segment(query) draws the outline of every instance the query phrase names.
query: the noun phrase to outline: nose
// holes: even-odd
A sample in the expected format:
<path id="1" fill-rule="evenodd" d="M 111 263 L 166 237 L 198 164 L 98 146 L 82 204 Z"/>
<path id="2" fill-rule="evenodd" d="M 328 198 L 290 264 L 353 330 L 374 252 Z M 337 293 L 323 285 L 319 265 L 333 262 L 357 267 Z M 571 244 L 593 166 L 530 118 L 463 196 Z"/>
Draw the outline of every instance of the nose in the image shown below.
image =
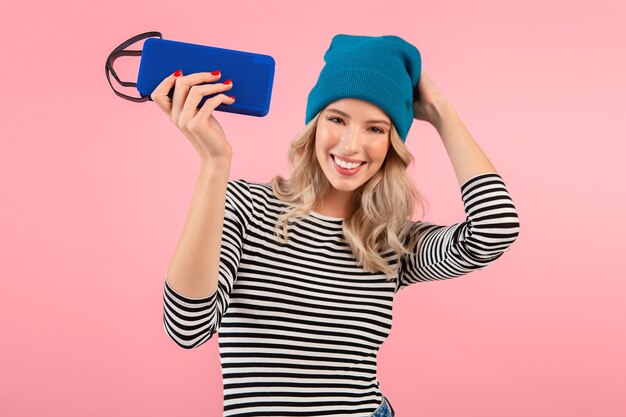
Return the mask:
<path id="1" fill-rule="evenodd" d="M 343 140 L 343 146 L 347 154 L 358 150 L 359 146 L 359 130 L 355 128 L 350 129 L 346 129 L 346 133 L 342 140 Z"/>

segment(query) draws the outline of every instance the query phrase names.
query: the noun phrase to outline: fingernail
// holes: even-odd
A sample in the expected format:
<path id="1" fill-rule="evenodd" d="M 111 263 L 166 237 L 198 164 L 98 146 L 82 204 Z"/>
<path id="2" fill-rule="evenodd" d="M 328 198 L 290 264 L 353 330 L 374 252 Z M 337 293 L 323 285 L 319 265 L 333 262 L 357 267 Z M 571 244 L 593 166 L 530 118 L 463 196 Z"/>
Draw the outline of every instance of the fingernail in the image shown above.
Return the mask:
<path id="1" fill-rule="evenodd" d="M 182 70 L 180 69 L 176 71 L 173 75 L 176 77 L 178 77 L 182 75 Z"/>
<path id="2" fill-rule="evenodd" d="M 231 98 L 234 100 L 235 100 L 235 96 L 228 96 Z"/>
<path id="3" fill-rule="evenodd" d="M 217 70 L 213 72 L 210 73 L 215 76 L 219 75 L 220 71 L 221 70 Z"/>
<path id="4" fill-rule="evenodd" d="M 231 84 L 232 82 L 233 81 L 229 79 L 229 80 L 224 81 L 223 84 Z"/>

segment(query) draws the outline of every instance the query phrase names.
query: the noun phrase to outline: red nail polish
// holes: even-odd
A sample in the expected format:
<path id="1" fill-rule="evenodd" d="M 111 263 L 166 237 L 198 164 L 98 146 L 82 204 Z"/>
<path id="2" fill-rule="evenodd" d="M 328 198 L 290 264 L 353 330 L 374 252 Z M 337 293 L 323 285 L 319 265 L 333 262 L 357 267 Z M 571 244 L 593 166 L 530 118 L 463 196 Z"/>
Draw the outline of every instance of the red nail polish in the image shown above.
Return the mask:
<path id="1" fill-rule="evenodd" d="M 229 80 L 224 81 L 223 84 L 231 84 L 232 82 L 233 81 L 229 79 Z"/>
<path id="2" fill-rule="evenodd" d="M 231 98 L 234 100 L 235 100 L 235 96 L 228 96 Z"/>
<path id="3" fill-rule="evenodd" d="M 173 75 L 176 77 L 178 77 L 182 75 L 182 70 L 180 69 L 176 71 Z"/>
<path id="4" fill-rule="evenodd" d="M 215 76 L 219 75 L 220 71 L 221 70 L 217 70 L 213 72 L 210 73 Z"/>

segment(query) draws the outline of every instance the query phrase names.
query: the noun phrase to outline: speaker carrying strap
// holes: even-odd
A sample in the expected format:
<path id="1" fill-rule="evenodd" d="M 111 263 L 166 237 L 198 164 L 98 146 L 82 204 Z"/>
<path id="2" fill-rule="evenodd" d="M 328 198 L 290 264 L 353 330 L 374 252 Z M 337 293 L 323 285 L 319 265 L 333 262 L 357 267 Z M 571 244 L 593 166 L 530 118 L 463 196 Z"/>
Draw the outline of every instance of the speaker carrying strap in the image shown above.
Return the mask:
<path id="1" fill-rule="evenodd" d="M 144 102 L 150 99 L 150 96 L 132 97 L 124 94 L 116 90 L 111 83 L 110 74 L 112 74 L 119 84 L 126 87 L 136 87 L 136 82 L 127 82 L 120 80 L 113 68 L 113 64 L 116 59 L 121 56 L 142 56 L 142 50 L 124 50 L 132 44 L 149 37 L 157 37 L 162 39 L 162 35 L 160 32 L 152 31 L 150 32 L 146 32 L 135 36 L 122 43 L 111 52 L 108 57 L 105 66 L 105 73 L 113 91 L 119 96 L 130 101 L 137 102 Z"/>

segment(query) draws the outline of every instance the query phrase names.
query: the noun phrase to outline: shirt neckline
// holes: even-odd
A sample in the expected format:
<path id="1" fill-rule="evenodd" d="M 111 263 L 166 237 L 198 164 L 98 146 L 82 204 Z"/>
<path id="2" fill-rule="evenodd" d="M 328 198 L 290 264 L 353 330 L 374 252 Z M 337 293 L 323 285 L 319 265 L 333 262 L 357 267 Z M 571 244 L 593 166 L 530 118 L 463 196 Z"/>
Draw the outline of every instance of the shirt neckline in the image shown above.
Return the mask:
<path id="1" fill-rule="evenodd" d="M 344 218 L 335 217 L 324 215 L 323 215 L 312 210 L 311 209 L 310 213 L 312 216 L 320 218 L 326 220 L 337 221 L 341 222 L 346 219 Z"/>

